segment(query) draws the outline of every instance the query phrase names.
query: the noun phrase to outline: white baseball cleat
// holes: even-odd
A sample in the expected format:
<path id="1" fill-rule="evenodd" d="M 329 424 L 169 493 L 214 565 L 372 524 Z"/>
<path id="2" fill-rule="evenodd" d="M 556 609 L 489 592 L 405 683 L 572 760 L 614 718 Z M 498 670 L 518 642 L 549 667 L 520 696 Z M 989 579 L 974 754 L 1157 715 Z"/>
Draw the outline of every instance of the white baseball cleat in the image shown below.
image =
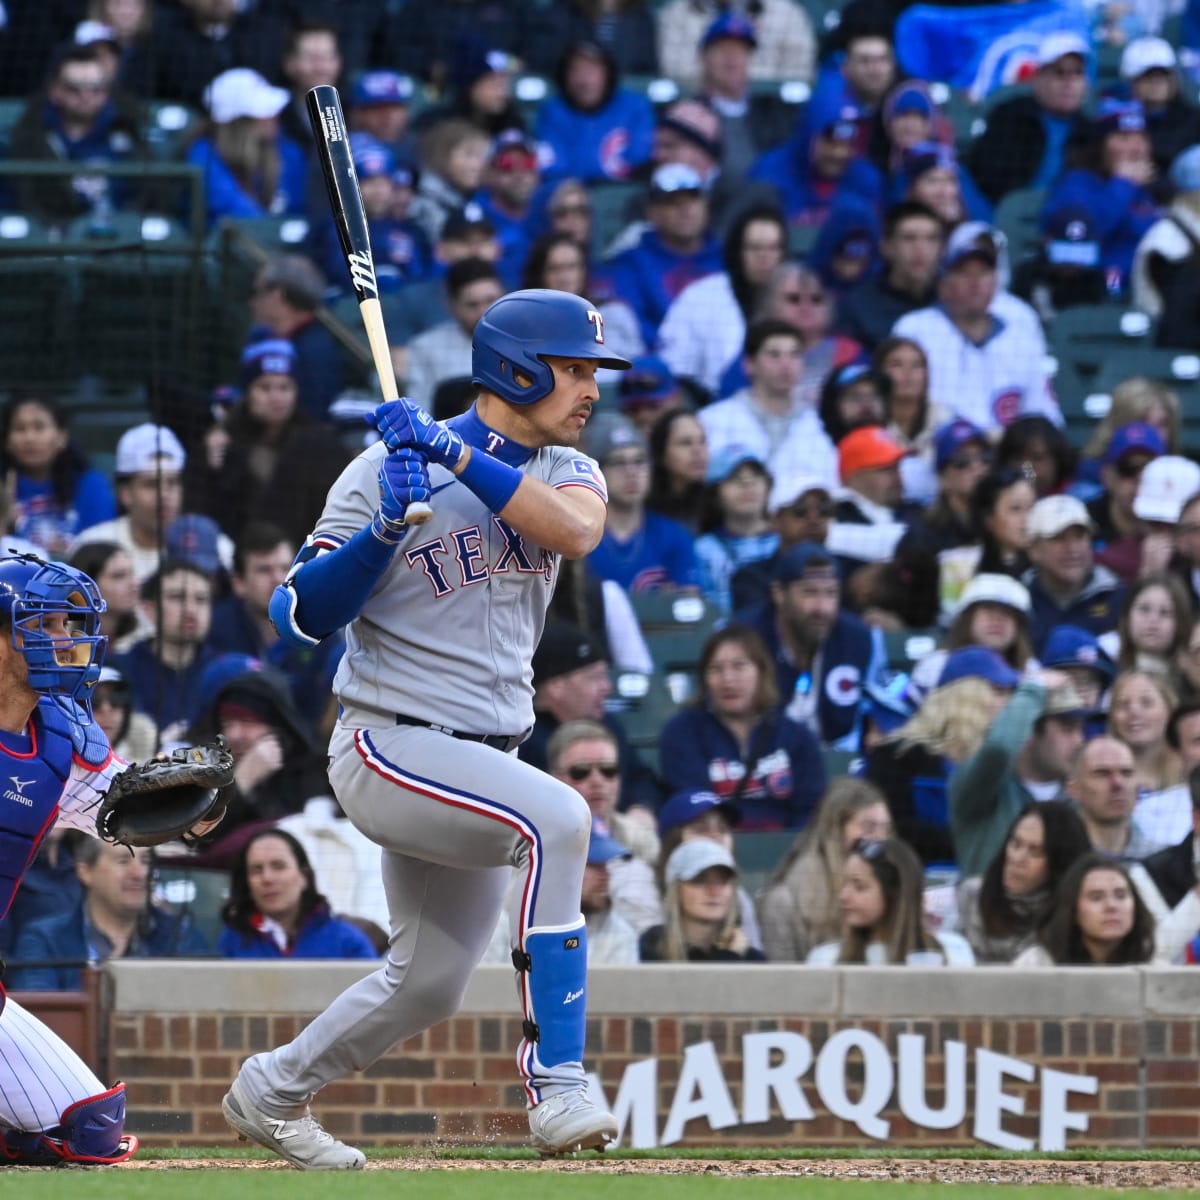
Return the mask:
<path id="1" fill-rule="evenodd" d="M 222 1102 L 222 1111 L 228 1123 L 242 1138 L 251 1140 L 273 1151 L 298 1168 L 306 1170 L 348 1170 L 363 1169 L 366 1159 L 362 1152 L 337 1140 L 325 1130 L 307 1110 L 302 1117 L 289 1120 L 272 1117 L 262 1112 L 251 1103 L 239 1081 L 235 1080 Z"/>
<path id="2" fill-rule="evenodd" d="M 602 1151 L 617 1138 L 618 1129 L 615 1117 L 592 1102 L 584 1088 L 549 1097 L 529 1111 L 529 1122 L 534 1146 L 544 1158 L 591 1149 Z"/>

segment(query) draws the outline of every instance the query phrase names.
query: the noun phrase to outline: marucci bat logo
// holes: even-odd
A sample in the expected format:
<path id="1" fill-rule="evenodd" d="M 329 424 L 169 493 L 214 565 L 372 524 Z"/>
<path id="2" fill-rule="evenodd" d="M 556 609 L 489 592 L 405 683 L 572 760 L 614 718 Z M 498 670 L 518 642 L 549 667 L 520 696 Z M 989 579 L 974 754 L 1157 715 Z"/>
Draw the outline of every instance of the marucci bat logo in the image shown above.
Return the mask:
<path id="1" fill-rule="evenodd" d="M 347 261 L 353 285 L 356 291 L 368 292 L 374 296 L 378 295 L 376 280 L 371 255 L 369 251 L 347 254 Z"/>
<path id="2" fill-rule="evenodd" d="M 337 111 L 333 106 L 327 106 L 323 112 L 326 139 L 330 142 L 343 141 L 343 127 Z"/>

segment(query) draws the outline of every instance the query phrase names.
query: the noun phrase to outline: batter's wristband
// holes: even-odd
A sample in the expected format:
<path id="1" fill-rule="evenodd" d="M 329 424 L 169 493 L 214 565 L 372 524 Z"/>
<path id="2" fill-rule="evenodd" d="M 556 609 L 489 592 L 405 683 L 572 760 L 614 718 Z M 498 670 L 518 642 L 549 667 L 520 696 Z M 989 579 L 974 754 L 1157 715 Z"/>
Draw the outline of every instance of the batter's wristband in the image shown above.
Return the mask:
<path id="1" fill-rule="evenodd" d="M 494 513 L 499 514 L 509 502 L 519 486 L 523 476 L 519 470 L 474 449 L 466 466 L 457 477 Z"/>

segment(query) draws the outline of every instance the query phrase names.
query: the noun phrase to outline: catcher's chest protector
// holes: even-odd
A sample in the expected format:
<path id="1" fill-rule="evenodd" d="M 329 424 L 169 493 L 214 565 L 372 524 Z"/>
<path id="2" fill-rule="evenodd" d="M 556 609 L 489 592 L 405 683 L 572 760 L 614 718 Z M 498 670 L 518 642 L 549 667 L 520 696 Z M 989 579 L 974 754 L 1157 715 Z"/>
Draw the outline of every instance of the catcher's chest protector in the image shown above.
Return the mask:
<path id="1" fill-rule="evenodd" d="M 73 746 L 69 720 L 55 704 L 38 703 L 30 724 L 32 754 L 18 755 L 0 744 L 0 918 L 6 915 L 24 872 L 35 856 L 42 840 L 53 825 L 72 764 Z"/>

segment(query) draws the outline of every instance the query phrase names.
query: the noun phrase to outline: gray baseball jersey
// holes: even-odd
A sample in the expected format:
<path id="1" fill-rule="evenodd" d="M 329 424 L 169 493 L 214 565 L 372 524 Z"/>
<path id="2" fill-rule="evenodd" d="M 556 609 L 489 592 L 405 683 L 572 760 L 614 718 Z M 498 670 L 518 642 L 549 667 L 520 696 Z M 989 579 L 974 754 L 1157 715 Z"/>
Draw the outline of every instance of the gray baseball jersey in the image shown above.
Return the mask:
<path id="1" fill-rule="evenodd" d="M 292 1042 L 246 1061 L 241 1075 L 264 1111 L 282 1119 L 303 1108 L 327 1082 L 377 1059 L 389 1046 L 452 1014 L 494 926 L 514 868 L 520 880 L 509 901 L 509 919 L 514 946 L 537 926 L 575 933 L 592 816 L 579 792 L 509 753 L 394 720 L 397 713 L 460 732 L 509 735 L 524 732 L 533 722 L 530 660 L 542 630 L 558 567 L 558 557 L 520 537 L 447 470 L 434 466 L 431 473 L 434 517 L 408 534 L 346 633 L 347 650 L 333 684 L 344 711 L 330 741 L 330 782 L 350 820 L 380 847 L 391 924 L 388 962 L 341 995 Z M 368 524 L 378 502 L 378 471 L 386 450 L 378 443 L 353 461 L 333 488 L 310 545 L 331 552 Z M 551 447 L 536 452 L 521 469 L 555 488 L 583 486 L 605 498 L 604 479 L 594 461 L 569 448 Z M 524 1069 L 528 1100 L 583 1085 L 582 1065 L 576 1061 Z"/>
<path id="2" fill-rule="evenodd" d="M 531 657 L 540 637 L 559 568 L 559 557 L 524 539 L 493 513 L 447 469 L 430 467 L 434 517 L 409 533 L 358 615 L 346 629 L 346 650 L 332 687 L 344 706 L 384 714 L 404 714 L 466 733 L 517 735 L 533 725 Z M 369 523 L 379 501 L 378 471 L 386 450 L 379 442 L 355 458 L 334 485 L 311 541 L 319 549 L 335 549 Z M 520 469 L 555 488 L 586 487 L 607 499 L 599 465 L 576 449 L 549 446 L 536 452 Z"/>

